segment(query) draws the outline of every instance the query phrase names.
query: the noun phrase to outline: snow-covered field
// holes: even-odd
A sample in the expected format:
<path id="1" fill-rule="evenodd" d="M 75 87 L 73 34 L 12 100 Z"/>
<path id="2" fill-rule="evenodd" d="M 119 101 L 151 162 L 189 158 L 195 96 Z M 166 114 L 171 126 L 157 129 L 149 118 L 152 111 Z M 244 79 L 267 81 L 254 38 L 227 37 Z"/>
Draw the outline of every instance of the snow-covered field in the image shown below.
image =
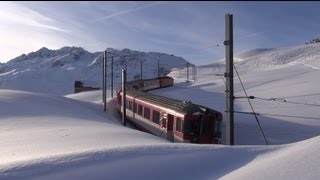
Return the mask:
<path id="1" fill-rule="evenodd" d="M 184 144 L 171 143 L 158 137 L 126 127 L 122 126 L 113 110 L 114 102 L 109 98 L 108 113 L 103 112 L 103 106 L 101 102 L 102 91 L 97 91 L 61 96 L 12 90 L 0 90 L 0 179 L 157 179 L 294 179 L 316 179 L 320 177 L 319 163 L 320 155 L 320 86 L 317 78 L 320 74 L 317 52 L 320 46 L 316 44 L 278 50 L 251 51 L 243 54 L 235 64 L 249 96 L 256 96 L 251 101 L 256 112 L 261 114 L 258 118 L 270 145 L 266 145 L 260 130 L 253 115 L 247 114 L 235 114 L 235 146 Z M 191 101 L 224 112 L 225 108 L 225 99 L 224 94 L 225 86 L 223 78 L 214 75 L 224 73 L 223 63 L 214 65 L 202 66 L 197 69 L 198 74 L 196 82 L 187 83 L 183 72 L 173 72 L 169 75 L 175 78 L 175 86 L 152 91 L 152 93 Z M 235 78 L 235 110 L 243 112 L 252 112 L 236 76 Z M 223 143 L 225 138 L 223 133 Z"/>

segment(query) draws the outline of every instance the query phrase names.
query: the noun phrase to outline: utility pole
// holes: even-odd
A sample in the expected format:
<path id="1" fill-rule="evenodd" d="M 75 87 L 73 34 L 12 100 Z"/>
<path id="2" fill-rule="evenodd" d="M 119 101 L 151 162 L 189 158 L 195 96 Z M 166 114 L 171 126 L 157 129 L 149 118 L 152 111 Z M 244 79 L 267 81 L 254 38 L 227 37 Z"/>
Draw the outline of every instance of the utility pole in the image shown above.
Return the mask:
<path id="1" fill-rule="evenodd" d="M 234 145 L 234 104 L 233 73 L 233 15 L 231 14 L 227 14 L 225 15 L 226 35 L 226 41 L 225 39 L 224 44 L 226 47 L 226 70 L 225 74 L 226 80 L 226 111 L 227 115 L 226 130 L 226 141 L 227 145 Z"/>
<path id="2" fill-rule="evenodd" d="M 160 73 L 159 60 L 158 61 L 158 79 L 160 77 Z"/>
<path id="3" fill-rule="evenodd" d="M 106 102 L 107 104 L 108 93 L 107 95 L 108 81 L 108 57 L 107 52 L 108 54 L 107 49 L 105 52 L 106 56 L 105 54 L 106 66 Z"/>
<path id="4" fill-rule="evenodd" d="M 123 112 L 122 117 L 122 122 L 125 127 L 126 125 L 126 70 L 124 69 L 122 69 L 122 114 Z"/>
<path id="5" fill-rule="evenodd" d="M 143 77 L 142 71 L 143 73 L 142 68 L 142 61 L 140 61 L 140 77 L 141 81 L 143 78 L 142 75 Z"/>
<path id="6" fill-rule="evenodd" d="M 189 63 L 187 63 L 187 82 L 189 82 Z"/>
<path id="7" fill-rule="evenodd" d="M 195 64 L 194 69 L 194 81 L 198 80 L 197 79 L 197 68 Z"/>
<path id="8" fill-rule="evenodd" d="M 103 86 L 102 91 L 103 91 L 102 95 L 104 106 L 104 111 L 106 111 L 106 51 L 104 51 L 103 60 L 103 69 L 102 67 L 103 71 L 103 76 L 102 74 L 103 78 L 102 78 L 103 80 Z"/>
<path id="9" fill-rule="evenodd" d="M 111 58 L 111 96 L 113 99 L 113 55 Z"/>

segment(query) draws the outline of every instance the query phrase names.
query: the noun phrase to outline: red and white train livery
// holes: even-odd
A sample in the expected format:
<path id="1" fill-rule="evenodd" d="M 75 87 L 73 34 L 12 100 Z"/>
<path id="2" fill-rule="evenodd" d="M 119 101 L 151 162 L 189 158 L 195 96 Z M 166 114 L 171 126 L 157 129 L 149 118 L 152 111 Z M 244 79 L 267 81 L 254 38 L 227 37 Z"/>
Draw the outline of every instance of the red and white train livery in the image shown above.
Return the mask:
<path id="1" fill-rule="evenodd" d="M 173 79 L 170 77 L 163 77 L 165 78 L 150 79 L 145 81 L 141 80 L 129 83 L 132 88 L 128 87 L 126 94 L 126 118 L 139 129 L 164 138 L 170 141 L 175 142 L 200 143 L 207 144 L 217 144 L 221 143 L 221 132 L 222 114 L 219 112 L 211 109 L 204 106 L 174 99 L 160 96 L 144 92 L 144 91 L 157 88 L 165 87 L 173 85 Z M 122 113 L 122 91 L 117 92 L 117 108 L 120 113 Z"/>

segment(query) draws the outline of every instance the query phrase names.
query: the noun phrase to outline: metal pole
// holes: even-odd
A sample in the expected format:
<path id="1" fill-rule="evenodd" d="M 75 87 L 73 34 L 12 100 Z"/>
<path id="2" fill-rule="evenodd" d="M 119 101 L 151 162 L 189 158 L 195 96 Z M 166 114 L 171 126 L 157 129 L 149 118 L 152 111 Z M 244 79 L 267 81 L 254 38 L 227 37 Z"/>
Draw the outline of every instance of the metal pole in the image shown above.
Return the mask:
<path id="1" fill-rule="evenodd" d="M 142 80 L 143 79 L 142 74 L 143 76 L 142 71 L 142 61 L 140 61 L 140 79 Z"/>
<path id="2" fill-rule="evenodd" d="M 126 70 L 124 69 L 122 69 L 122 113 L 123 111 L 122 118 L 122 122 L 125 127 L 126 125 Z"/>
<path id="3" fill-rule="evenodd" d="M 107 95 L 108 82 L 107 84 L 108 80 L 108 61 L 107 52 L 108 54 L 107 50 L 105 51 L 106 55 L 106 59 L 105 57 L 106 61 L 106 101 L 107 103 L 108 93 Z"/>
<path id="4" fill-rule="evenodd" d="M 226 128 L 226 143 L 229 145 L 234 145 L 234 104 L 233 81 L 233 15 L 231 14 L 226 14 L 225 18 L 226 32 L 226 39 L 224 43 L 226 47 L 226 71 L 225 75 L 226 79 L 226 87 L 227 85 L 226 94 L 226 111 L 227 115 Z"/>
<path id="5" fill-rule="evenodd" d="M 105 50 L 103 57 L 103 66 L 102 64 L 103 68 L 103 76 L 102 74 L 103 78 L 102 78 L 103 80 L 103 86 L 102 90 L 103 92 L 102 96 L 104 105 L 104 111 L 106 111 L 106 52 Z"/>
<path id="6" fill-rule="evenodd" d="M 195 82 L 197 79 L 197 67 L 195 65 L 195 71 L 194 69 L 195 75 Z"/>
<path id="7" fill-rule="evenodd" d="M 160 73 L 159 60 L 158 61 L 158 79 L 160 77 Z"/>
<path id="8" fill-rule="evenodd" d="M 187 82 L 189 82 L 189 63 L 187 63 Z"/>
<path id="9" fill-rule="evenodd" d="M 113 99 L 113 55 L 111 58 L 111 96 Z"/>

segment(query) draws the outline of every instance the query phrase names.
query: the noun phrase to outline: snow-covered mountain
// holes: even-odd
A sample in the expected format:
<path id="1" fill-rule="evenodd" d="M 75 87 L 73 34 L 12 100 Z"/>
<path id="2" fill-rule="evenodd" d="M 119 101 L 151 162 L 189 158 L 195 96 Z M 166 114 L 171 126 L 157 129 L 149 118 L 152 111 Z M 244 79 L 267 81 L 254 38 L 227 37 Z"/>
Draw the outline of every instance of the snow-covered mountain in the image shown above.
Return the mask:
<path id="1" fill-rule="evenodd" d="M 238 66 L 244 66 L 247 68 L 251 68 L 255 67 L 260 68 L 282 65 L 287 65 L 300 64 L 316 68 L 320 68 L 320 64 L 319 60 L 320 54 L 320 44 L 319 43 L 315 44 L 302 45 L 288 48 L 272 49 L 261 51 L 257 51 L 259 50 L 253 51 L 253 50 L 242 53 L 235 55 L 236 58 L 242 59 Z M 250 56 L 246 56 L 244 55 L 250 54 Z"/>
<path id="2" fill-rule="evenodd" d="M 247 71 L 252 71 L 259 70 L 257 71 L 265 70 L 269 68 L 279 68 L 296 64 L 299 64 L 317 69 L 320 69 L 320 60 L 319 62 L 320 54 L 320 43 L 316 43 L 314 44 L 306 44 L 292 47 L 273 49 L 253 49 L 234 54 L 234 62 L 237 68 Z M 225 65 L 225 59 L 221 59 L 214 63 L 202 67 L 212 67 L 216 69 L 223 69 L 224 71 Z"/>
<path id="3" fill-rule="evenodd" d="M 55 51 L 44 47 L 37 51 L 17 57 L 4 64 L 0 64 L 0 88 L 5 88 L 38 92 L 57 94 L 61 95 L 73 93 L 73 88 L 75 80 L 87 81 L 95 84 L 100 87 L 102 80 L 102 64 L 103 52 L 99 52 L 91 53 L 80 47 L 64 47 Z M 146 53 L 127 49 L 119 50 L 108 48 L 107 76 L 111 77 L 111 61 L 112 55 L 114 62 L 114 84 L 116 87 L 121 80 L 121 70 L 127 66 L 127 77 L 129 81 L 135 78 L 140 78 L 140 63 L 142 60 L 143 78 L 152 78 L 158 76 L 158 61 L 159 63 L 160 75 L 163 76 L 170 72 L 171 68 L 181 68 L 186 67 L 187 61 L 180 57 L 156 52 L 150 52 Z M 110 84 L 110 77 L 108 82 Z"/>

